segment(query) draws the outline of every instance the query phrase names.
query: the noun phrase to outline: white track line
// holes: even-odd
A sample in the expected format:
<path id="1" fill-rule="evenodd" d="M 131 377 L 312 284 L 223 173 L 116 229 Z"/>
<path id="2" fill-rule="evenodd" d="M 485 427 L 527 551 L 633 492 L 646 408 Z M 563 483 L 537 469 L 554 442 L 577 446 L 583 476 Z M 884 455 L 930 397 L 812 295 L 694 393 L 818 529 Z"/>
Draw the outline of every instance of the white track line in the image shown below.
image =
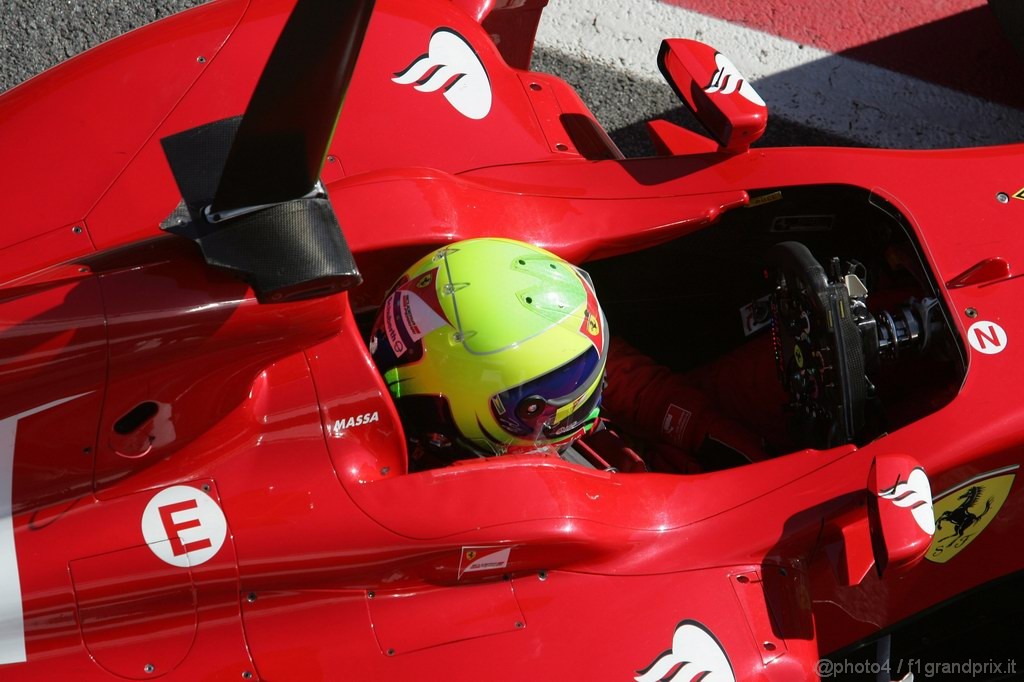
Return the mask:
<path id="1" fill-rule="evenodd" d="M 661 40 L 666 37 L 692 38 L 706 42 L 730 57 L 769 105 L 769 121 L 775 116 L 821 129 L 869 146 L 935 148 L 999 144 L 1024 140 L 1024 112 L 921 80 L 796 43 L 766 33 L 651 0 L 558 0 L 546 9 L 537 37 L 537 45 L 575 58 L 602 63 L 642 79 L 663 81 L 655 63 Z"/>

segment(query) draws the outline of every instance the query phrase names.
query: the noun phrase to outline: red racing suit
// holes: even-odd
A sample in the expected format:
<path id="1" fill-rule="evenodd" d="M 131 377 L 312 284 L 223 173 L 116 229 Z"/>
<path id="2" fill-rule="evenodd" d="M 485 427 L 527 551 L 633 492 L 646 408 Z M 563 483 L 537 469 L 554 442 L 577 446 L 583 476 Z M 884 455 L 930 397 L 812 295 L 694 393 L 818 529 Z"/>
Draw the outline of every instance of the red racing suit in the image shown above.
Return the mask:
<path id="1" fill-rule="evenodd" d="M 606 368 L 607 381 L 602 398 L 602 406 L 613 427 L 643 442 L 644 457 L 655 470 L 688 473 L 703 470 L 695 455 L 711 441 L 733 450 L 752 462 L 766 458 L 772 450 L 767 443 L 781 444 L 786 441 L 785 420 L 782 411 L 787 397 L 777 376 L 769 335 L 760 335 L 721 359 L 686 373 L 673 372 L 618 338 L 612 338 Z"/>

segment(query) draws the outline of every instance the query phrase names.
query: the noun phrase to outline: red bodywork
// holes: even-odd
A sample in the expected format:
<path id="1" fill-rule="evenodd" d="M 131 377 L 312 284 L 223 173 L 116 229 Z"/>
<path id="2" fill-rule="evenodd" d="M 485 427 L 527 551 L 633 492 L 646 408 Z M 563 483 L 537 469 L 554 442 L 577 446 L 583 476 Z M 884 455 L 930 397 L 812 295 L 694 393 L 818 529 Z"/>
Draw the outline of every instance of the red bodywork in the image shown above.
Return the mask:
<path id="1" fill-rule="evenodd" d="M 947 563 L 919 561 L 929 542 L 883 494 L 922 466 L 937 498 L 976 477 L 1020 464 L 1024 415 L 1017 393 L 1024 299 L 1015 276 L 1024 253 L 1019 234 L 1024 202 L 994 198 L 1023 184 L 1019 146 L 935 152 L 789 148 L 730 149 L 662 122 L 651 127 L 664 156 L 624 160 L 566 83 L 525 69 L 541 3 L 379 0 L 322 177 L 365 282 L 348 293 L 297 303 L 261 306 L 245 283 L 205 265 L 192 244 L 158 229 L 181 199 L 160 145 L 160 138 L 241 112 L 291 5 L 288 0 L 221 0 L 115 39 L 0 96 L 0 184 L 7 200 L 0 244 L 0 522 L 0 676 L 5 680 L 214 679 L 639 679 L 680 641 L 710 631 L 739 680 L 813 678 L 817 659 L 970 589 L 1024 568 L 1014 531 L 1024 520 L 1024 499 L 1014 487 L 983 534 Z M 805 185 L 860 187 L 896 207 L 911 228 L 970 362 L 956 395 L 930 413 L 865 445 L 799 451 L 737 468 L 691 475 L 601 472 L 547 456 L 506 456 L 409 474 L 402 426 L 357 326 L 403 269 L 434 246 L 465 237 L 504 236 L 530 241 L 580 264 L 656 247 L 710 225 L 761 191 Z M 443 26 L 464 37 L 486 70 L 490 107 L 482 119 L 464 115 L 443 95 L 394 82 Z M 1005 330 L 997 355 L 973 351 L 966 333 L 977 315 Z"/>

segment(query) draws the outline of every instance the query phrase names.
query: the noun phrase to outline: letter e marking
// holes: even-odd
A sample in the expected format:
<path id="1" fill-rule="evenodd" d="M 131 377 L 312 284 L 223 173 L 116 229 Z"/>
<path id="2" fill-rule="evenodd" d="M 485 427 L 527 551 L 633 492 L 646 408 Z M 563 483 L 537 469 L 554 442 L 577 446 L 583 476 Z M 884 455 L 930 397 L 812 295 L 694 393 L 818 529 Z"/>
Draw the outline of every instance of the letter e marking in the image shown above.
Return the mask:
<path id="1" fill-rule="evenodd" d="M 180 531 L 195 528 L 201 528 L 201 520 L 196 517 L 179 521 L 175 521 L 171 515 L 190 509 L 198 509 L 198 503 L 194 500 L 187 500 L 180 502 L 159 507 L 159 514 L 172 550 L 173 555 L 177 556 L 213 546 L 210 538 L 205 538 L 188 543 L 183 542 L 180 535 Z"/>
<path id="2" fill-rule="evenodd" d="M 148 546 L 158 558 L 171 565 L 185 568 L 202 564 L 215 556 L 222 546 L 227 534 L 227 526 L 224 514 L 217 502 L 207 494 L 192 486 L 179 485 L 167 488 L 154 495 L 147 505 L 142 517 L 141 526 L 143 536 Z"/>

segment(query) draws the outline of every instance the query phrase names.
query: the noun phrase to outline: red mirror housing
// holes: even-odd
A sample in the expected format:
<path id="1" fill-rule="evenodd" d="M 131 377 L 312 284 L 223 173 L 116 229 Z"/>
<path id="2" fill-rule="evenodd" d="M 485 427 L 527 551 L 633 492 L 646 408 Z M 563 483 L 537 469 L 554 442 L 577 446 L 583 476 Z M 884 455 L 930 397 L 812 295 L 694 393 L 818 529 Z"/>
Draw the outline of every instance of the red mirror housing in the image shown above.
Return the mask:
<path id="1" fill-rule="evenodd" d="M 659 67 L 664 77 L 684 103 L 690 108 L 719 144 L 723 152 L 742 153 L 763 134 L 767 124 L 767 106 L 751 85 L 739 72 L 729 59 L 709 45 L 688 39 L 668 39 L 663 41 L 658 58 Z"/>
<path id="2" fill-rule="evenodd" d="M 918 563 L 926 554 L 935 531 L 935 521 L 929 480 L 923 468 L 914 458 L 907 455 L 885 455 L 874 460 L 868 475 L 868 504 L 869 520 L 876 565 L 880 576 L 887 571 L 903 571 Z"/>

